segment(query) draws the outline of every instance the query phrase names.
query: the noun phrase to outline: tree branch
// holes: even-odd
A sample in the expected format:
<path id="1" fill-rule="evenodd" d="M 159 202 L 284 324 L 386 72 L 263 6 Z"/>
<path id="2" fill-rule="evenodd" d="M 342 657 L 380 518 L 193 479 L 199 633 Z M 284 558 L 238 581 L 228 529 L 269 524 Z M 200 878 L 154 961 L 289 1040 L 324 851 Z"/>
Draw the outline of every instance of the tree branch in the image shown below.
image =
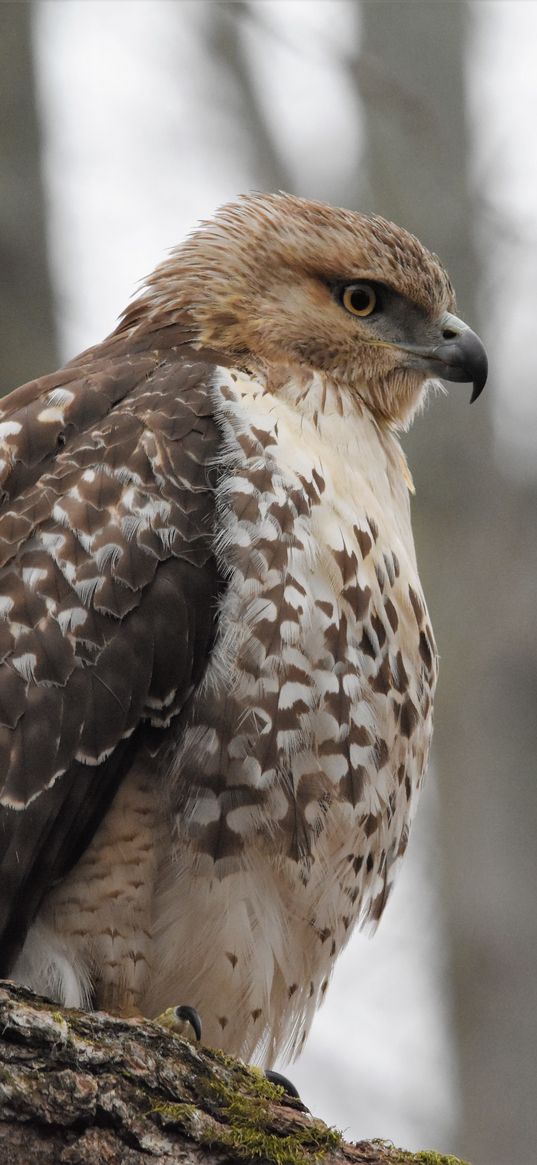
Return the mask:
<path id="1" fill-rule="evenodd" d="M 431 1154 L 411 1155 L 381 1142 L 345 1144 L 340 1134 L 309 1114 L 302 1104 L 268 1083 L 263 1074 L 214 1050 L 197 1048 L 154 1023 L 121 1020 L 102 1013 L 88 1013 L 59 1007 L 23 988 L 4 981 L 0 986 L 0 1156 L 4 1165 L 27 1165 L 33 1159 L 43 1165 L 144 1165 L 173 1163 L 214 1165 L 242 1161 L 279 1165 L 344 1165 L 345 1161 L 359 1165 L 456 1165 L 455 1159 Z"/>

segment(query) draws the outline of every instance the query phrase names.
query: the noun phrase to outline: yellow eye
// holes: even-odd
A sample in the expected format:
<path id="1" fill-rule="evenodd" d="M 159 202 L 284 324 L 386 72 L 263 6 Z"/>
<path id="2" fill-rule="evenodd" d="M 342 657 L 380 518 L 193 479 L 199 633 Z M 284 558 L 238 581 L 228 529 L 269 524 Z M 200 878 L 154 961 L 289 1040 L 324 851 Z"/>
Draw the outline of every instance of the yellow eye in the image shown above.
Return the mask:
<path id="1" fill-rule="evenodd" d="M 363 318 L 372 314 L 377 306 L 377 296 L 375 290 L 369 284 L 363 283 L 355 283 L 347 286 L 343 291 L 341 301 L 346 310 L 353 314 Z"/>

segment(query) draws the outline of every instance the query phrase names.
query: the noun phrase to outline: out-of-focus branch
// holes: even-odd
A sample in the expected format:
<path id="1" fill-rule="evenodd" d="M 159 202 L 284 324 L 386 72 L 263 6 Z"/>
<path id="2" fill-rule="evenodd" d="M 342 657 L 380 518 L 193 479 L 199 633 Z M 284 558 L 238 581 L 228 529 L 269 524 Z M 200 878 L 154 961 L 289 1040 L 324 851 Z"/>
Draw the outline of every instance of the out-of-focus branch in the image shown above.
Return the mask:
<path id="1" fill-rule="evenodd" d="M 293 181 L 272 131 L 254 74 L 253 64 L 243 42 L 241 24 L 245 17 L 249 16 L 249 5 L 241 0 L 224 0 L 212 6 L 211 19 L 207 26 L 207 54 L 215 65 L 225 69 L 235 88 L 239 116 L 245 131 L 245 146 L 251 157 L 253 171 L 260 175 L 260 184 L 264 189 L 271 190 L 280 188 L 293 193 Z"/>
<path id="2" fill-rule="evenodd" d="M 432 109 L 425 92 L 416 87 L 415 77 L 412 84 L 406 84 L 392 74 L 380 55 L 362 52 L 358 42 L 344 47 L 329 38 L 312 35 L 308 40 L 301 37 L 300 41 L 288 34 L 280 24 L 276 25 L 267 15 L 263 7 L 245 0 L 232 0 L 232 6 L 244 22 L 248 21 L 260 31 L 267 40 L 276 42 L 295 53 L 302 59 L 306 58 L 320 63 L 329 59 L 338 66 L 341 72 L 347 74 L 352 84 L 357 87 L 357 96 L 361 102 L 374 101 L 379 109 L 383 109 L 388 117 L 392 116 L 394 105 L 397 109 L 399 118 L 407 121 L 409 132 L 417 134 L 425 132 L 442 131 L 442 124 Z"/>

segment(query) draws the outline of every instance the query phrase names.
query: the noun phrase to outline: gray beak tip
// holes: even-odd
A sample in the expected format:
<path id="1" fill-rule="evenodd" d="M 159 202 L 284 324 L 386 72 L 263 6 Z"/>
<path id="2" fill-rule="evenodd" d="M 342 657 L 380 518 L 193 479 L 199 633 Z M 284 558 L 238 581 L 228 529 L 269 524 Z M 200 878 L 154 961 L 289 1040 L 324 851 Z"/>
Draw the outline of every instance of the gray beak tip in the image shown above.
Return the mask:
<path id="1" fill-rule="evenodd" d="M 469 328 L 460 321 L 450 316 L 448 326 L 453 327 L 454 334 L 434 350 L 434 357 L 442 363 L 440 375 L 443 379 L 461 382 L 470 381 L 473 386 L 470 403 L 474 403 L 481 394 L 486 384 L 488 373 L 488 360 L 484 346 L 478 336 Z M 457 324 L 457 331 L 455 331 L 453 324 Z"/>
<path id="2" fill-rule="evenodd" d="M 482 367 L 477 375 L 475 375 L 473 382 L 473 388 L 470 400 L 470 404 L 474 403 L 481 394 L 486 384 L 488 373 L 488 363 L 485 355 Z"/>
<path id="3" fill-rule="evenodd" d="M 474 403 L 478 398 L 481 394 L 483 390 L 485 381 L 480 384 L 474 383 L 473 390 L 469 401 L 470 405 Z"/>

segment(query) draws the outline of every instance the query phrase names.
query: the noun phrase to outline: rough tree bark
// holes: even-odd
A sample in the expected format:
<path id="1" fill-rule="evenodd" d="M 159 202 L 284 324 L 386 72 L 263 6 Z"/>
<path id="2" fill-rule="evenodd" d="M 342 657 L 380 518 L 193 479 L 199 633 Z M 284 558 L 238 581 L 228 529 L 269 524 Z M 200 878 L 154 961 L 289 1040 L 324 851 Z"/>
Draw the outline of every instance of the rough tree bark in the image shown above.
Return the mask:
<path id="1" fill-rule="evenodd" d="M 455 1158 L 427 1152 L 412 1155 L 383 1142 L 345 1143 L 340 1134 L 309 1114 L 302 1104 L 268 1082 L 262 1073 L 213 1050 L 193 1046 L 153 1022 L 124 1021 L 105 1014 L 64 1009 L 6 981 L 0 985 L 0 1159 L 4 1165 L 27 1165 L 31 1160 L 43 1165 L 149 1165 L 153 1162 L 216 1165 L 235 1161 L 287 1165 L 345 1165 L 457 1165 Z"/>

